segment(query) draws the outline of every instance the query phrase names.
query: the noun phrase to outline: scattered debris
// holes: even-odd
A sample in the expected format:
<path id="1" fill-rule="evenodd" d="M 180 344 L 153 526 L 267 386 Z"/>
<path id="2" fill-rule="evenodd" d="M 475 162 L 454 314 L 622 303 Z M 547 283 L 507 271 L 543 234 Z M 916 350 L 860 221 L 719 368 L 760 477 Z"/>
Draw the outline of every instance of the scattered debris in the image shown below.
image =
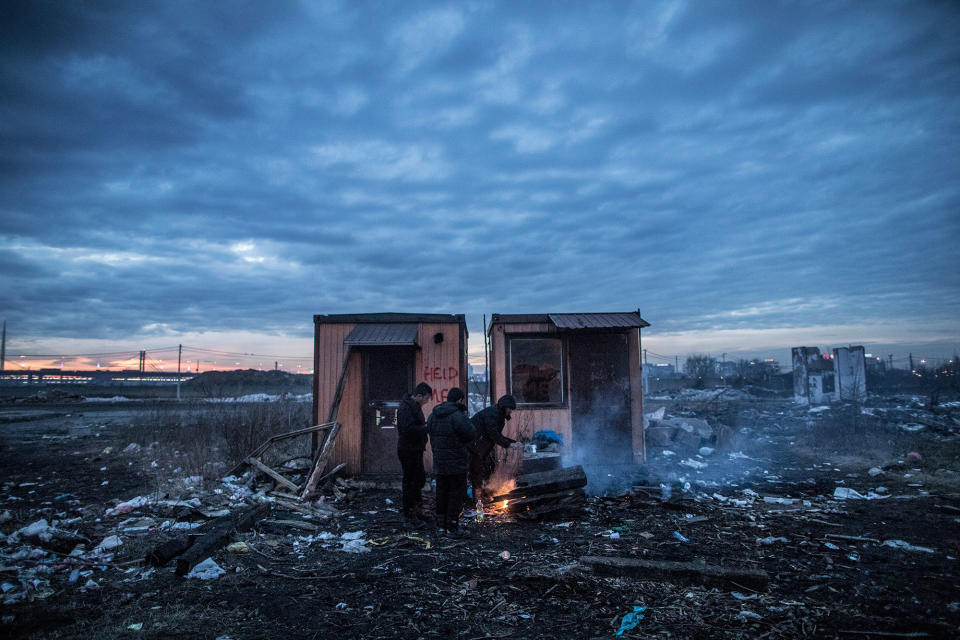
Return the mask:
<path id="1" fill-rule="evenodd" d="M 186 574 L 186 578 L 205 580 L 211 580 L 219 578 L 227 572 L 217 564 L 212 558 L 209 557 L 204 560 L 195 566 Z"/>

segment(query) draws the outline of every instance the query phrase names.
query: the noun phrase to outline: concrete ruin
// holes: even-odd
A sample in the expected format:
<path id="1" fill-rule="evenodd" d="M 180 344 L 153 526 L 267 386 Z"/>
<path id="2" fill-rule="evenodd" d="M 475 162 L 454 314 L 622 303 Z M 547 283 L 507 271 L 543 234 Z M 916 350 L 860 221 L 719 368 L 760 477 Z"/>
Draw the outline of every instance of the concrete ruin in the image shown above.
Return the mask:
<path id="1" fill-rule="evenodd" d="M 793 347 L 792 352 L 794 396 L 796 402 L 804 404 L 818 404 L 839 401 L 856 401 L 864 399 L 866 395 L 865 351 L 863 346 L 835 347 L 830 354 L 821 354 L 818 347 Z"/>

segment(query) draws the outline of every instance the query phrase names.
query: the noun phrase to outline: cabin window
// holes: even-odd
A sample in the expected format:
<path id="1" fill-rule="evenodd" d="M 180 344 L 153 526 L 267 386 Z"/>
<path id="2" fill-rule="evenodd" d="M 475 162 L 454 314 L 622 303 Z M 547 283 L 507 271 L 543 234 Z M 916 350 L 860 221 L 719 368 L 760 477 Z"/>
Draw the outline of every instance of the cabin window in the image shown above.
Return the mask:
<path id="1" fill-rule="evenodd" d="M 508 387 L 518 404 L 541 406 L 558 406 L 564 404 L 563 344 L 561 338 L 547 337 L 516 337 L 509 340 L 509 374 Z"/>

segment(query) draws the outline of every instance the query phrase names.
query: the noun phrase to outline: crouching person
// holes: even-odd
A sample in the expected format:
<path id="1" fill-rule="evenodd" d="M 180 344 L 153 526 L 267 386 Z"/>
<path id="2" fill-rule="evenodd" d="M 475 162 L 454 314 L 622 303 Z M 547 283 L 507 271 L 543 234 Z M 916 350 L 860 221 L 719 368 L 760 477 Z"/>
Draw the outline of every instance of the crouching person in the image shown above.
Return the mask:
<path id="1" fill-rule="evenodd" d="M 429 401 L 433 390 L 426 382 L 420 382 L 414 390 L 413 394 L 404 394 L 397 412 L 398 443 L 397 450 L 402 472 L 402 511 L 404 519 L 411 524 L 416 524 L 416 519 L 425 521 L 429 519 L 421 510 L 422 496 L 421 492 L 426 480 L 423 458 L 428 436 L 422 407 Z"/>
<path id="2" fill-rule="evenodd" d="M 476 437 L 476 432 L 466 413 L 465 399 L 462 390 L 455 387 L 448 392 L 447 401 L 436 406 L 427 421 L 427 427 L 433 458 L 434 472 L 437 486 L 436 493 L 436 511 L 437 523 L 441 530 L 441 535 L 445 533 L 459 537 L 463 536 L 458 528 L 458 522 L 462 507 L 465 493 L 468 468 L 468 455 L 467 444 Z"/>

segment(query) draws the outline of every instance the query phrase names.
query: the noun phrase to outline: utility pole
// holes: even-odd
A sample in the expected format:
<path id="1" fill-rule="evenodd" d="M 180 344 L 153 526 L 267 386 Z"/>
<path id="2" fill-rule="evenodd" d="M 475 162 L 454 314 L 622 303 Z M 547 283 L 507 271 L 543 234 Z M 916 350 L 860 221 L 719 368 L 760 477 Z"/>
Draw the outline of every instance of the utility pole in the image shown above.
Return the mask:
<path id="1" fill-rule="evenodd" d="M 645 367 L 648 363 L 647 353 L 647 349 L 645 348 L 643 349 L 644 357 L 644 365 Z"/>
<path id="2" fill-rule="evenodd" d="M 679 356 L 675 355 L 675 373 L 679 374 L 679 368 L 678 357 Z"/>
<path id="3" fill-rule="evenodd" d="M 910 353 L 909 356 L 909 365 L 911 373 L 915 372 L 914 371 L 914 366 L 912 353 Z"/>
<path id="4" fill-rule="evenodd" d="M 275 371 L 278 371 L 278 361 L 275 361 Z"/>
<path id="5" fill-rule="evenodd" d="M 182 343 L 178 347 L 178 358 L 177 381 L 177 401 L 179 402 L 181 398 L 180 394 L 181 372 L 181 363 L 182 347 Z"/>
<path id="6" fill-rule="evenodd" d="M 0 341 L 0 374 L 4 373 L 5 367 L 5 358 L 6 336 L 6 322 L 4 319 L 2 329 L 2 341 Z"/>

